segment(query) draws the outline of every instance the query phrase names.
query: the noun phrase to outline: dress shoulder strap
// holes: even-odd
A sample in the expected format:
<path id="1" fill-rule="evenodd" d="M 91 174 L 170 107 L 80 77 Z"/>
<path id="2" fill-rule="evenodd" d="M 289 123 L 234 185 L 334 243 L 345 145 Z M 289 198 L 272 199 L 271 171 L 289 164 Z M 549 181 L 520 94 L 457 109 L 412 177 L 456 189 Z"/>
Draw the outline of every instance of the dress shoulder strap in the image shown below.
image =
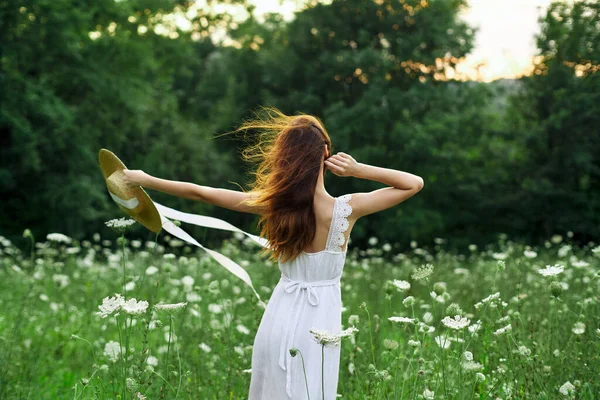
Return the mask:
<path id="1" fill-rule="evenodd" d="M 352 208 L 349 203 L 352 194 L 346 194 L 334 199 L 334 203 L 331 223 L 327 239 L 326 250 L 342 252 L 342 247 L 346 241 L 344 233 L 349 227 L 349 223 L 347 218 L 352 212 Z"/>

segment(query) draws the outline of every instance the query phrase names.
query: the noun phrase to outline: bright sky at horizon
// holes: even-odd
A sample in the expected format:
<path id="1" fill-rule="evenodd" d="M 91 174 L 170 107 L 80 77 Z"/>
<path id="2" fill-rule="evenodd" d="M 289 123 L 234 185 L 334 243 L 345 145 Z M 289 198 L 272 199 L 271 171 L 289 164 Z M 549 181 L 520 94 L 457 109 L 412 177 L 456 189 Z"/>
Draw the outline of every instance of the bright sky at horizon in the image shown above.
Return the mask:
<path id="1" fill-rule="evenodd" d="M 480 80 L 488 82 L 500 78 L 516 78 L 529 73 L 536 51 L 535 36 L 539 31 L 538 19 L 553 0 L 469 0 L 469 8 L 462 13 L 461 17 L 472 26 L 478 28 L 474 49 L 457 68 L 457 73 L 469 79 Z M 257 17 L 267 12 L 277 12 L 283 15 L 286 20 L 292 20 L 294 12 L 304 4 L 304 0 L 248 0 L 257 7 L 254 12 Z M 218 6 L 221 12 L 226 10 L 228 6 Z M 207 0 L 196 0 L 199 5 Z"/>

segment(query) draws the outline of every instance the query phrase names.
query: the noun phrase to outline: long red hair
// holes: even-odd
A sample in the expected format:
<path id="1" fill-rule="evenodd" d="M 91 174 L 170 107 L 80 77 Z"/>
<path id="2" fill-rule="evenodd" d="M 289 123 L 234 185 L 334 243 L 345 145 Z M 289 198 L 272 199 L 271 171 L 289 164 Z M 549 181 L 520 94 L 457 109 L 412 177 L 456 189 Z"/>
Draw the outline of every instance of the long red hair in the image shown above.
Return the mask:
<path id="1" fill-rule="evenodd" d="M 296 257 L 313 242 L 316 231 L 316 220 L 313 203 L 315 190 L 321 165 L 332 153 L 331 140 L 321 121 L 316 117 L 302 113 L 290 116 L 286 115 L 274 107 L 262 107 L 266 113 L 261 116 L 256 112 L 254 118 L 245 120 L 234 132 L 242 130 L 250 130 L 258 133 L 258 140 L 244 149 L 241 154 L 245 161 L 258 164 L 256 171 L 252 173 L 255 177 L 248 192 L 249 196 L 243 203 L 261 209 L 261 217 L 258 223 L 260 235 L 269 241 L 271 247 L 262 249 L 262 255 L 269 254 L 271 260 L 285 262 Z M 326 168 L 322 167 L 325 175 Z"/>

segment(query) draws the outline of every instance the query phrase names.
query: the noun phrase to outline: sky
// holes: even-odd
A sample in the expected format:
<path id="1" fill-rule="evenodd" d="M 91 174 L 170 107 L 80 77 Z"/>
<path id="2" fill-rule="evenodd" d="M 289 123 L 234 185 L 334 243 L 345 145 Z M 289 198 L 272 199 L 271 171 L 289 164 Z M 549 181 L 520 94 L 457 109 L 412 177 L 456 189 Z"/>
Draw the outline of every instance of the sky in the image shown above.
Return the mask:
<path id="1" fill-rule="evenodd" d="M 464 61 L 457 66 L 457 73 L 469 79 L 485 81 L 487 82 L 502 78 L 516 78 L 529 73 L 533 59 L 536 54 L 535 36 L 539 31 L 538 17 L 545 11 L 551 0 L 469 0 L 469 7 L 460 16 L 471 25 L 479 28 L 474 48 Z M 292 20 L 294 10 L 302 6 L 303 0 L 248 0 L 256 6 L 254 13 L 259 18 L 264 12 L 277 12 L 283 15 L 286 20 Z M 196 0 L 201 9 L 205 0 Z"/>

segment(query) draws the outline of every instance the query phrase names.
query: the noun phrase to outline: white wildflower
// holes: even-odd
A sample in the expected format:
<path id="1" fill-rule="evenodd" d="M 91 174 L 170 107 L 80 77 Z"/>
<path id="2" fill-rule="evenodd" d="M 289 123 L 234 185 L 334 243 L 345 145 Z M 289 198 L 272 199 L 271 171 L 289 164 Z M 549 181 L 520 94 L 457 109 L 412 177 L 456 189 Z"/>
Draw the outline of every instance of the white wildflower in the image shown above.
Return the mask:
<path id="1" fill-rule="evenodd" d="M 212 303 L 208 305 L 208 311 L 214 314 L 218 314 L 222 312 L 222 308 L 221 305 L 220 305 Z"/>
<path id="2" fill-rule="evenodd" d="M 556 264 L 557 265 L 548 265 L 543 269 L 539 269 L 538 272 L 543 275 L 546 276 L 555 276 L 563 272 L 564 270 L 564 266 Z"/>
<path id="3" fill-rule="evenodd" d="M 191 287 L 194 283 L 195 281 L 193 277 L 189 276 L 184 276 L 181 280 L 181 281 L 184 286 L 188 286 Z"/>
<path id="4" fill-rule="evenodd" d="M 431 312 L 428 311 L 423 314 L 423 321 L 428 324 L 432 322 L 433 320 L 433 316 Z"/>
<path id="5" fill-rule="evenodd" d="M 384 347 L 389 350 L 393 350 L 397 348 L 399 344 L 397 341 L 390 339 L 385 338 L 383 342 Z"/>
<path id="6" fill-rule="evenodd" d="M 206 353 L 212 352 L 211 351 L 211 347 L 204 343 L 200 343 L 198 347 Z"/>
<path id="7" fill-rule="evenodd" d="M 250 333 L 250 330 L 248 328 L 241 324 L 238 324 L 236 327 L 237 331 L 241 333 L 246 335 Z"/>
<path id="8" fill-rule="evenodd" d="M 524 345 L 520 345 L 517 350 L 517 352 L 521 355 L 526 357 L 531 355 L 531 350 L 525 346 Z"/>
<path id="9" fill-rule="evenodd" d="M 157 357 L 151 355 L 147 357 L 146 363 L 149 365 L 154 366 L 158 366 L 158 362 L 159 362 Z"/>
<path id="10" fill-rule="evenodd" d="M 448 338 L 447 336 L 436 336 L 434 339 L 437 344 L 443 349 L 446 349 L 450 347 L 451 342 Z"/>
<path id="11" fill-rule="evenodd" d="M 442 322 L 446 327 L 458 330 L 466 327 L 470 324 L 470 320 L 459 315 L 455 315 L 454 318 L 447 316 L 443 319 L 442 318 Z"/>
<path id="12" fill-rule="evenodd" d="M 131 298 L 123 303 L 121 307 L 125 313 L 132 315 L 137 315 L 145 313 L 149 305 L 148 301 L 141 301 L 143 300 L 138 301 L 134 298 Z"/>
<path id="13" fill-rule="evenodd" d="M 118 312 L 121 308 L 124 303 L 124 299 L 121 295 L 117 293 L 114 297 L 109 298 L 108 296 L 104 298 L 102 303 L 99 307 L 100 311 L 95 313 L 103 318 L 105 318 L 110 315 L 114 312 Z"/>
<path id="14" fill-rule="evenodd" d="M 104 350 L 104 354 L 110 361 L 115 362 L 118 360 L 121 354 L 121 348 L 119 342 L 114 341 L 110 341 L 105 344 Z"/>
<path id="15" fill-rule="evenodd" d="M 535 251 L 529 250 L 525 250 L 524 253 L 525 257 L 529 258 L 533 258 L 537 257 L 537 253 Z"/>
<path id="16" fill-rule="evenodd" d="M 462 364 L 463 369 L 466 371 L 476 371 L 481 370 L 483 369 L 483 365 L 477 362 L 470 360 L 466 361 L 465 360 Z"/>
<path id="17" fill-rule="evenodd" d="M 434 391 L 431 391 L 427 388 L 426 388 L 423 393 L 423 395 L 424 399 L 429 400 L 433 400 L 434 398 Z"/>
<path id="18" fill-rule="evenodd" d="M 576 322 L 574 325 L 573 329 L 572 327 L 572 332 L 577 335 L 580 335 L 584 333 L 585 331 L 585 324 L 582 322 Z"/>
<path id="19" fill-rule="evenodd" d="M 400 291 L 404 291 L 410 289 L 411 286 L 409 282 L 403 280 L 399 280 L 395 279 L 394 281 L 393 279 L 393 285 Z"/>
<path id="20" fill-rule="evenodd" d="M 435 267 L 431 264 L 426 264 L 414 270 L 412 277 L 415 280 L 419 281 L 428 279 L 433 272 L 434 268 Z"/>
<path id="21" fill-rule="evenodd" d="M 68 244 L 72 242 L 71 238 L 63 234 L 59 233 L 51 233 L 46 236 L 47 240 L 52 241 L 59 243 L 64 243 Z"/>
<path id="22" fill-rule="evenodd" d="M 407 296 L 403 301 L 403 305 L 406 307 L 410 307 L 414 305 L 415 303 L 416 302 L 414 297 L 412 296 Z"/>
<path id="23" fill-rule="evenodd" d="M 508 331 L 511 330 L 512 330 L 512 328 L 511 324 L 508 324 L 508 325 L 499 329 L 492 333 L 495 335 L 499 335 L 503 334 Z"/>
<path id="24" fill-rule="evenodd" d="M 562 385 L 559 389 L 559 392 L 564 395 L 567 396 L 574 394 L 575 390 L 575 386 L 568 381 Z"/>
<path id="25" fill-rule="evenodd" d="M 186 302 L 179 302 L 181 303 L 169 304 L 158 304 L 154 305 L 154 308 L 158 311 L 162 311 L 170 313 L 176 313 L 183 310 L 188 303 Z"/>
<path id="26" fill-rule="evenodd" d="M 581 268 L 588 267 L 590 264 L 587 262 L 583 260 L 572 261 L 571 265 L 576 268 Z"/>
<path id="27" fill-rule="evenodd" d="M 339 332 L 335 334 L 325 330 L 321 330 L 313 328 L 310 329 L 310 333 L 312 334 L 314 339 L 320 344 L 324 346 L 331 347 L 337 346 L 343 337 L 349 336 L 353 334 L 359 330 L 355 327 L 351 327 Z"/>
<path id="28" fill-rule="evenodd" d="M 113 219 L 105 222 L 105 225 L 110 228 L 117 232 L 124 232 L 128 230 L 136 221 L 130 218 L 126 219 L 125 218 L 122 218 L 118 219 Z"/>
<path id="29" fill-rule="evenodd" d="M 400 316 L 392 316 L 387 319 L 393 322 L 408 323 L 415 323 L 415 319 L 413 318 L 404 317 Z"/>
<path id="30" fill-rule="evenodd" d="M 158 272 L 158 268 L 154 266 L 149 266 L 146 270 L 145 272 L 148 276 L 156 274 Z"/>

